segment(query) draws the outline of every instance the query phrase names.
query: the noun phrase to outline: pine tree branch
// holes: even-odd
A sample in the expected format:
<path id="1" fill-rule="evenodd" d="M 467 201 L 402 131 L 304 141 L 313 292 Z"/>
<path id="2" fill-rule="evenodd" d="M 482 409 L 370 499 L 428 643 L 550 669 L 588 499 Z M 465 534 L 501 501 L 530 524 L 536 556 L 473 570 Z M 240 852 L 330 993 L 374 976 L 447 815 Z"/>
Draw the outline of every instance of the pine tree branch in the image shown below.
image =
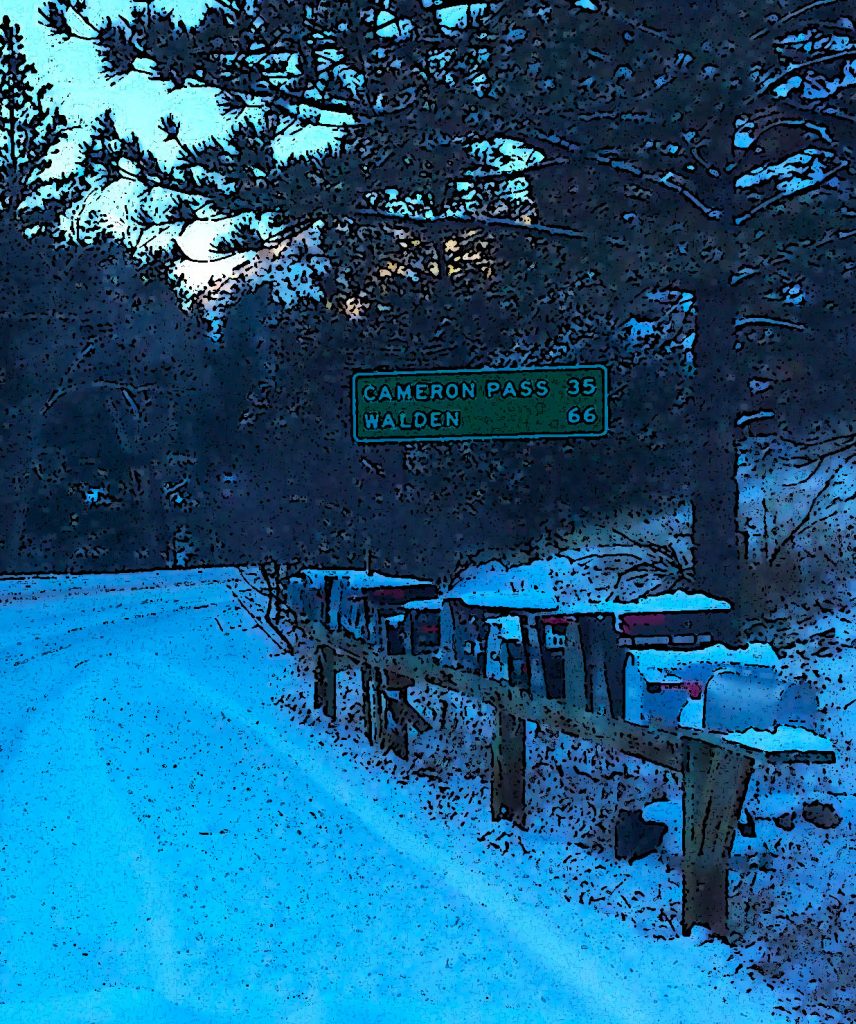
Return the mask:
<path id="1" fill-rule="evenodd" d="M 357 219 L 377 219 L 416 229 L 436 227 L 470 227 L 488 229 L 495 228 L 518 231 L 529 234 L 578 239 L 586 239 L 588 235 L 565 227 L 516 220 L 508 218 L 486 216 L 464 217 L 445 215 L 429 218 L 396 214 L 381 210 L 357 209 L 345 216 Z"/>
<path id="2" fill-rule="evenodd" d="M 800 64 L 791 66 L 773 77 L 759 90 L 759 95 L 764 95 L 771 89 L 806 70 L 819 65 L 833 62 L 850 57 L 856 57 L 856 49 L 848 49 L 820 55 Z"/>
<path id="3" fill-rule="evenodd" d="M 738 328 L 750 326 L 776 326 L 795 330 L 801 332 L 806 330 L 805 325 L 796 322 L 779 319 L 771 317 L 759 316 L 738 317 L 735 321 L 735 327 Z"/>
<path id="4" fill-rule="evenodd" d="M 749 39 L 756 40 L 773 31 L 778 29 L 783 25 L 817 8 L 824 6 L 830 6 L 840 4 L 842 0 L 811 0 L 813 1 L 796 10 L 777 19 L 774 23 L 767 25 L 752 35 Z"/>
<path id="5" fill-rule="evenodd" d="M 721 220 L 722 211 L 709 206 L 699 197 L 692 192 L 685 183 L 670 172 L 660 176 L 646 172 L 629 161 L 618 159 L 603 153 L 591 152 L 579 145 L 554 135 L 549 135 L 536 132 L 533 137 L 572 154 L 583 160 L 607 167 L 619 174 L 628 175 L 645 182 L 678 194 L 710 220 Z"/>
<path id="6" fill-rule="evenodd" d="M 797 258 L 797 254 L 786 251 L 768 260 L 764 265 L 744 268 L 732 277 L 730 282 L 732 286 L 739 285 L 744 281 L 757 276 L 766 270 L 783 266 Z M 844 241 L 856 236 L 856 229 L 846 231 L 835 230 L 828 232 L 822 237 L 813 241 L 803 241 L 800 245 L 800 249 L 818 249 L 835 242 Z"/>
<path id="7" fill-rule="evenodd" d="M 842 162 L 820 178 L 805 186 L 787 193 L 779 193 L 759 203 L 746 213 L 735 218 L 735 224 L 741 225 L 765 210 L 773 206 L 810 193 L 822 187 L 839 173 L 849 167 L 846 162 Z"/>
<path id="8" fill-rule="evenodd" d="M 815 125 L 804 118 L 777 118 L 761 127 L 754 135 L 752 139 L 752 145 L 748 146 L 736 162 L 737 164 L 746 159 L 756 144 L 770 132 L 781 127 L 788 127 L 803 128 L 825 141 L 829 143 L 829 133 L 821 126 Z"/>
<path id="9" fill-rule="evenodd" d="M 474 171 L 461 173 L 460 176 L 456 176 L 454 180 L 466 181 L 475 184 L 483 182 L 505 182 L 527 177 L 555 167 L 567 167 L 571 166 L 569 161 L 561 159 L 545 159 L 537 163 L 520 169 L 504 171 L 488 171 L 481 173 Z"/>

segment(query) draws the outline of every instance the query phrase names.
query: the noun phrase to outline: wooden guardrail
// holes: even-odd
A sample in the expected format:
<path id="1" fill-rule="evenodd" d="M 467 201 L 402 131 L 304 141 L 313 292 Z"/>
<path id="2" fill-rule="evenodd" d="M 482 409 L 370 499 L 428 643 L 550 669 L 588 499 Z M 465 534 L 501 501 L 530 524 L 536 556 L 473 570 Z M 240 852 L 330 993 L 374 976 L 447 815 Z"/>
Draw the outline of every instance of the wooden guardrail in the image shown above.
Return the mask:
<path id="1" fill-rule="evenodd" d="M 421 683 L 453 691 L 494 708 L 492 755 L 491 810 L 493 820 L 506 819 L 523 828 L 526 820 L 526 721 L 546 724 L 560 732 L 657 765 L 681 775 L 683 782 L 683 839 L 682 932 L 688 935 L 694 925 L 702 925 L 718 936 L 728 938 L 728 867 L 737 825 L 755 765 L 830 764 L 836 757 L 829 749 L 771 750 L 738 742 L 720 735 L 692 728 L 669 729 L 640 725 L 526 694 L 514 686 L 440 664 L 434 657 L 387 654 L 356 638 L 298 618 L 297 626 L 317 647 L 314 703 L 331 720 L 337 715 L 336 673 L 344 662 L 356 664 L 362 671 L 365 732 L 371 743 L 388 739 L 386 723 L 387 710 L 401 727 L 405 738 L 389 744 L 402 756 L 407 756 L 406 729 L 411 726 L 422 732 L 428 726 L 407 701 L 407 689 Z"/>

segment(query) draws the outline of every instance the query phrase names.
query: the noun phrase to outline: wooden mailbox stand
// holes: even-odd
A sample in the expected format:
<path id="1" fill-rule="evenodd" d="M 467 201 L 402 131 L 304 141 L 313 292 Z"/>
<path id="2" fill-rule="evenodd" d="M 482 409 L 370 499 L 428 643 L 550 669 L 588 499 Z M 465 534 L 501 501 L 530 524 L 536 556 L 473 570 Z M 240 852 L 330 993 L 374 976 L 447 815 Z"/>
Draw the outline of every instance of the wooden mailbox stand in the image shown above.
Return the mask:
<path id="1" fill-rule="evenodd" d="M 687 936 L 695 925 L 703 925 L 720 938 L 728 938 L 728 869 L 736 829 L 755 764 L 770 765 L 833 763 L 836 755 L 829 749 L 768 750 L 728 739 L 723 735 L 686 727 L 666 728 L 641 725 L 522 690 L 512 682 L 491 680 L 470 671 L 442 666 L 434 657 L 389 654 L 361 641 L 302 619 L 298 627 L 319 647 L 315 679 L 315 704 L 332 720 L 336 714 L 336 669 L 342 660 L 359 665 L 363 674 L 363 704 L 368 739 L 407 758 L 407 726 L 423 730 L 429 726 L 406 701 L 407 687 L 421 683 L 433 685 L 490 705 L 495 716 L 492 755 L 491 813 L 494 820 L 508 820 L 522 828 L 526 822 L 526 722 L 544 723 L 562 733 L 655 764 L 680 775 L 683 781 L 683 846 L 682 931 Z M 391 740 L 385 722 L 387 710 L 402 727 L 396 740 Z"/>

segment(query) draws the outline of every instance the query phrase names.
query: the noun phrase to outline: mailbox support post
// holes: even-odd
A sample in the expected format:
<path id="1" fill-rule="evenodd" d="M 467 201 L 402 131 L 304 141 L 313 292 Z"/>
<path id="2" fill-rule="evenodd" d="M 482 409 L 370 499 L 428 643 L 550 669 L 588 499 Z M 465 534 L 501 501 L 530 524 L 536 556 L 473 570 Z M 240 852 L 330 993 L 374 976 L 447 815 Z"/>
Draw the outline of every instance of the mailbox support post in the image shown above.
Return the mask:
<path id="1" fill-rule="evenodd" d="M 313 671 L 313 708 L 320 709 L 324 702 L 324 667 L 321 652 L 323 649 L 320 645 L 317 649 L 315 663 Z"/>
<path id="2" fill-rule="evenodd" d="M 384 693 L 385 711 L 393 720 L 398 729 L 389 729 L 387 724 L 385 739 L 390 749 L 405 761 L 409 758 L 409 730 L 414 729 L 420 736 L 431 729 L 430 724 L 408 701 L 408 685 L 397 687 L 397 696 L 393 697 L 389 690 Z M 395 682 L 406 682 L 398 678 Z"/>
<path id="3" fill-rule="evenodd" d="M 384 705 L 384 694 L 383 690 L 385 679 L 385 671 L 377 667 L 374 671 L 371 689 L 371 708 L 374 742 L 382 747 L 385 741 L 386 727 L 386 713 Z"/>
<path id="4" fill-rule="evenodd" d="M 384 737 L 383 680 L 384 674 L 383 670 L 371 664 L 363 664 L 361 668 L 362 698 L 362 710 L 364 733 L 370 745 L 382 745 Z"/>
<path id="5" fill-rule="evenodd" d="M 522 829 L 526 827 L 526 720 L 513 716 L 501 708 L 495 708 L 494 713 L 495 728 L 492 749 L 491 813 L 493 820 L 509 820 Z"/>
<path id="6" fill-rule="evenodd" d="M 578 617 L 580 642 L 584 667 L 586 702 L 587 709 L 598 714 L 604 714 L 620 720 L 625 717 L 624 664 L 627 659 L 626 652 L 617 646 L 617 639 L 610 616 L 599 614 L 586 614 Z"/>
<path id="7" fill-rule="evenodd" d="M 375 732 L 372 709 L 373 678 L 375 670 L 371 665 L 364 663 L 360 665 L 361 690 L 362 696 L 361 702 L 362 708 L 363 729 L 364 733 L 370 745 L 375 743 Z"/>
<path id="8" fill-rule="evenodd" d="M 337 714 L 336 673 L 336 655 L 333 649 L 325 645 L 319 645 L 314 680 L 314 706 L 321 709 L 325 715 L 334 722 Z"/>
<path id="9" fill-rule="evenodd" d="M 711 745 L 703 740 L 685 738 L 683 754 L 683 862 L 682 929 L 684 935 L 689 935 L 694 925 L 704 925 L 717 937 L 728 938 L 728 877 L 729 861 L 737 826 L 754 766 L 753 757 Z"/>

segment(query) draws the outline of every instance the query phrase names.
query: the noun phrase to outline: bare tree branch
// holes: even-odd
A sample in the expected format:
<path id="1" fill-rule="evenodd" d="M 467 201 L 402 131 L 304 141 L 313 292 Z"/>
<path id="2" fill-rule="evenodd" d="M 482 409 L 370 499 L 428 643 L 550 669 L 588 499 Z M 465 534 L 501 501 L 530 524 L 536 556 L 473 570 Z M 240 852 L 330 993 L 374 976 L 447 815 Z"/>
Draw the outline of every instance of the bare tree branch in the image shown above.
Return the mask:
<path id="1" fill-rule="evenodd" d="M 772 566 L 783 552 L 785 548 L 794 543 L 798 536 L 808 529 L 837 516 L 841 510 L 841 506 L 848 504 L 856 499 L 856 491 L 844 497 L 837 499 L 833 498 L 830 504 L 835 504 L 835 508 L 829 510 L 824 516 L 814 517 L 822 498 L 828 496 L 834 477 L 830 478 L 812 499 L 806 512 L 792 529 L 775 548 L 770 556 L 769 563 Z"/>

